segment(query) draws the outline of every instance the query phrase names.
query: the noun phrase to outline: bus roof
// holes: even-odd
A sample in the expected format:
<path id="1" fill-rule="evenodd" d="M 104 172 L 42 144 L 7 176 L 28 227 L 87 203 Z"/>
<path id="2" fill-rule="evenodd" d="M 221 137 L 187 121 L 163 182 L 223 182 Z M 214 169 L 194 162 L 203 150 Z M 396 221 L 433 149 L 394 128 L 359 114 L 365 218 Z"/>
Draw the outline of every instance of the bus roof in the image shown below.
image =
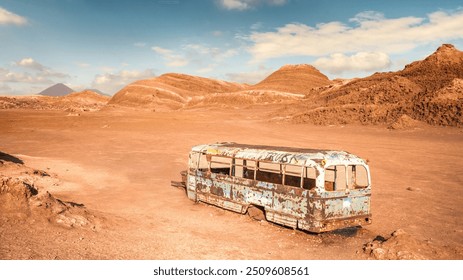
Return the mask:
<path id="1" fill-rule="evenodd" d="M 192 151 L 197 152 L 201 152 L 206 154 L 223 156 L 236 158 L 279 163 L 283 163 L 299 165 L 304 165 L 309 162 L 313 162 L 317 164 L 325 165 L 342 164 L 367 164 L 364 160 L 354 155 L 344 151 L 328 150 L 287 147 L 242 144 L 230 142 L 226 142 L 222 143 L 217 143 L 193 146 Z"/>

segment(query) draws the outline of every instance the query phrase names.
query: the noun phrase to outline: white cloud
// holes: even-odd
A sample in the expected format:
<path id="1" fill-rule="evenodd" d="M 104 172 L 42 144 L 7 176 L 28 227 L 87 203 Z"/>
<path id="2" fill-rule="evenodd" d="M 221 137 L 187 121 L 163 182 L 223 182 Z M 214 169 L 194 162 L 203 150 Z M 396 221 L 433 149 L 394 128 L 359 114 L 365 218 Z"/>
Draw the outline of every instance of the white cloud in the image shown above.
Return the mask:
<path id="1" fill-rule="evenodd" d="M 34 70 L 32 71 L 37 71 L 36 76 L 37 77 L 48 77 L 63 78 L 67 78 L 70 76 L 69 75 L 62 73 L 54 71 L 51 68 L 47 67 L 36 61 L 32 58 L 28 57 L 29 58 L 24 58 L 19 61 L 14 63 L 14 65 L 27 69 Z"/>
<path id="2" fill-rule="evenodd" d="M 249 9 L 251 6 L 251 2 L 256 2 L 256 1 L 236 0 L 220 0 L 219 3 L 223 8 L 230 10 L 240 10 L 240 11 Z"/>
<path id="3" fill-rule="evenodd" d="M 334 74 L 339 74 L 348 71 L 370 71 L 379 70 L 387 68 L 391 65 L 391 62 L 388 55 L 384 53 L 378 52 L 360 52 L 350 56 L 341 53 L 337 53 L 333 54 L 328 57 L 323 57 L 318 59 L 311 64 L 319 69 L 323 71 L 327 71 Z"/>
<path id="4" fill-rule="evenodd" d="M 49 77 L 43 75 L 37 74 L 33 74 L 26 72 L 19 73 L 8 70 L 9 69 L 0 68 L 0 82 L 5 83 L 16 83 L 37 84 L 43 84 L 52 83 L 54 82 L 49 79 Z"/>
<path id="5" fill-rule="evenodd" d="M 1 7 L 0 8 L 0 25 L 11 25 L 9 24 L 16 25 L 23 25 L 27 24 L 27 19 L 23 17 L 13 13 Z"/>
<path id="6" fill-rule="evenodd" d="M 29 57 L 30 58 L 24 58 L 21 60 L 15 63 L 18 66 L 35 70 L 40 71 L 44 71 L 45 69 L 45 67 L 41 64 L 37 62 L 33 59 Z"/>
<path id="7" fill-rule="evenodd" d="M 212 65 L 217 65 L 225 60 L 238 54 L 238 50 L 234 49 L 228 49 L 222 50 L 222 49 L 199 44 L 188 44 L 181 47 L 181 49 L 177 51 L 167 49 L 157 46 L 152 47 L 152 50 L 161 56 L 166 62 L 166 66 L 176 67 L 180 67 L 188 65 L 192 65 L 199 69 L 197 72 L 204 73 L 204 72 L 213 70 Z"/>
<path id="8" fill-rule="evenodd" d="M 410 50 L 421 44 L 425 44 L 437 41 L 463 38 L 463 9 L 450 12 L 440 11 L 429 14 L 427 18 L 407 17 L 392 19 L 387 19 L 380 13 L 369 11 L 360 13 L 350 20 L 353 26 L 339 22 L 331 22 L 310 26 L 299 23 L 286 24 L 273 32 L 252 32 L 248 39 L 253 45 L 248 49 L 253 58 L 253 62 L 259 62 L 267 59 L 286 56 L 324 56 L 336 53 L 375 52 L 398 53 Z"/>
<path id="9" fill-rule="evenodd" d="M 29 94 L 43 87 L 42 85 L 48 85 L 60 82 L 64 82 L 71 77 L 67 74 L 54 71 L 50 68 L 45 66 L 31 58 L 27 57 L 15 62 L 11 62 L 12 69 L 0 68 L 0 85 L 2 85 L 2 91 L 6 91 L 10 88 L 9 94 Z"/>
<path id="10" fill-rule="evenodd" d="M 187 58 L 191 59 L 196 58 L 199 56 L 208 56 L 212 58 L 217 62 L 219 62 L 227 58 L 234 56 L 238 54 L 238 51 L 235 49 L 231 49 L 223 50 L 219 48 L 208 47 L 208 46 L 197 44 L 188 44 L 181 48 L 185 51 Z"/>
<path id="11" fill-rule="evenodd" d="M 160 46 L 155 46 L 151 48 L 153 49 L 152 50 L 163 57 L 163 59 L 167 61 L 166 64 L 167 66 L 176 67 L 180 67 L 185 66 L 190 62 L 182 56 L 183 55 L 178 54 L 171 50 L 159 47 Z"/>
<path id="12" fill-rule="evenodd" d="M 260 5 L 265 4 L 267 4 L 273 6 L 281 6 L 286 4 L 288 0 L 219 0 L 218 3 L 222 8 L 229 10 L 235 10 L 242 11 L 251 9 L 255 8 Z"/>
<path id="13" fill-rule="evenodd" d="M 92 87 L 96 88 L 106 93 L 111 94 L 115 93 L 123 87 L 135 81 L 145 79 L 151 78 L 155 76 L 153 69 L 147 69 L 143 71 L 132 70 L 132 71 L 128 70 L 124 70 L 114 73 L 107 73 L 96 75 L 92 83 Z"/>
<path id="14" fill-rule="evenodd" d="M 27 57 L 15 62 L 10 63 L 15 68 L 13 69 L 0 68 L 0 83 L 2 83 L 4 89 L 14 84 L 14 87 L 10 93 L 19 94 L 33 92 L 33 88 L 42 88 L 38 85 L 48 85 L 60 82 L 64 82 L 71 77 L 67 74 L 55 71 L 50 68 L 45 66 L 31 58 Z"/>

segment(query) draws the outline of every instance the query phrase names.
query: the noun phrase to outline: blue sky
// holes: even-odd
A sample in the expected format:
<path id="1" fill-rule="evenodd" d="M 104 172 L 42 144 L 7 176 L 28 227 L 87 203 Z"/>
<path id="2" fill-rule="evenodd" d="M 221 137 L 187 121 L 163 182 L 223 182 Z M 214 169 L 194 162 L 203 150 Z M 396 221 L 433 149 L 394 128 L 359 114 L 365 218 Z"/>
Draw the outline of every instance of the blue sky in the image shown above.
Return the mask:
<path id="1" fill-rule="evenodd" d="M 423 59 L 444 43 L 450 43 L 463 51 L 463 2 L 446 0 L 436 1 L 375 1 L 251 0 L 134 0 L 128 1 L 91 0 L 0 0 L 0 95 L 33 94 L 61 81 L 75 90 L 95 88 L 112 95 L 130 82 L 174 72 L 238 82 L 256 83 L 285 64 L 311 63 L 331 79 L 362 77 L 378 72 L 399 70 L 412 61 Z"/>

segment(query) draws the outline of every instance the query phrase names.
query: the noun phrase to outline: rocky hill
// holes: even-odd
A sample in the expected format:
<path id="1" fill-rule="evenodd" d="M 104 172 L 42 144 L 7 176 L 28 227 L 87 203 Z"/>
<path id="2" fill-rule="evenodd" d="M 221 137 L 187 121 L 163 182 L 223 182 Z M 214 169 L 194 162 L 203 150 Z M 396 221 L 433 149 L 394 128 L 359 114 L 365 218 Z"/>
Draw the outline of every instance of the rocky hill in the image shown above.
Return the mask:
<path id="1" fill-rule="evenodd" d="M 171 109 L 199 107 L 239 107 L 275 103 L 284 103 L 293 102 L 303 98 L 305 93 L 310 92 L 311 89 L 327 85 L 331 83 L 329 79 L 312 66 L 304 64 L 298 65 L 287 65 L 282 67 L 257 84 L 253 86 L 181 74 L 171 73 L 154 78 L 135 82 L 127 86 L 114 95 L 109 104 L 160 109 Z"/>
<path id="2" fill-rule="evenodd" d="M 313 66 L 305 64 L 300 64 L 296 65 L 286 65 L 274 72 L 262 81 L 255 85 L 249 88 L 253 90 L 267 90 L 294 93 L 307 93 L 314 88 L 328 85 L 332 83 L 326 76 Z"/>
<path id="3" fill-rule="evenodd" d="M 191 100 L 195 96 L 202 96 L 215 93 L 233 92 L 245 89 L 247 85 L 188 75 L 173 73 L 168 73 L 155 78 L 137 81 L 123 88 L 112 97 L 109 103 L 114 105 L 133 106 L 151 108 L 178 109 Z"/>
<path id="4" fill-rule="evenodd" d="M 463 68 L 463 53 L 451 45 L 445 44 L 438 48 L 433 54 L 421 61 L 417 61 L 407 65 L 402 71 L 383 73 L 376 73 L 366 78 L 356 79 L 344 84 L 336 86 L 331 85 L 313 90 L 306 95 L 305 106 L 297 112 L 292 112 L 292 119 L 296 122 L 306 122 L 318 124 L 339 124 L 350 123 L 373 124 L 392 124 L 404 117 L 434 125 L 463 126 L 463 94 L 462 90 Z"/>

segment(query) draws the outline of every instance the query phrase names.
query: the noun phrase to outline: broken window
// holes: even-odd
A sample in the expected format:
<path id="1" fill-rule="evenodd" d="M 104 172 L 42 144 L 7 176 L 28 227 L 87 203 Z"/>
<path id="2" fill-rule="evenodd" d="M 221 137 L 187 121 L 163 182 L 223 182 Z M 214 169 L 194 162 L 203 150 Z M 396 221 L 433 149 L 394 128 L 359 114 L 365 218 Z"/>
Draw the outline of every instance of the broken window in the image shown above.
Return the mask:
<path id="1" fill-rule="evenodd" d="M 208 171 L 209 167 L 209 163 L 208 163 L 206 154 L 201 153 L 197 153 L 197 161 L 198 159 L 197 166 L 198 170 L 204 172 Z"/>
<path id="2" fill-rule="evenodd" d="M 343 165 L 333 165 L 335 166 L 330 166 L 325 169 L 325 190 L 330 191 L 336 191 L 345 190 L 347 186 L 346 177 L 346 167 Z"/>
<path id="3" fill-rule="evenodd" d="M 256 161 L 252 160 L 243 160 L 243 178 L 245 178 L 255 180 L 256 178 L 256 168 L 257 166 Z"/>
<path id="4" fill-rule="evenodd" d="M 305 166 L 304 168 L 303 166 L 303 183 L 302 187 L 305 189 L 314 189 L 316 186 L 316 182 L 317 172 L 315 168 L 313 167 L 309 167 Z"/>
<path id="5" fill-rule="evenodd" d="M 190 161 L 189 165 L 190 169 L 197 169 L 203 172 L 207 171 L 209 167 L 209 165 L 206 158 L 206 155 L 201 153 L 195 152 L 191 152 L 190 155 Z"/>
<path id="6" fill-rule="evenodd" d="M 348 184 L 349 188 L 354 189 L 364 188 L 368 187 L 369 184 L 368 179 L 368 174 L 367 170 L 364 166 L 360 165 L 349 165 L 347 169 L 348 175 Z"/>
<path id="7" fill-rule="evenodd" d="M 284 166 L 285 169 L 284 182 L 285 185 L 297 187 L 301 187 L 301 179 L 303 170 L 303 166 L 292 165 L 288 165 L 290 164 Z"/>
<path id="8" fill-rule="evenodd" d="M 255 178 L 255 165 L 256 167 L 255 161 L 251 160 L 237 159 L 233 159 L 232 176 L 234 176 L 240 178 L 250 179 L 254 180 Z"/>
<path id="9" fill-rule="evenodd" d="M 336 191 L 348 189 L 354 189 L 365 188 L 369 186 L 368 171 L 364 166 L 360 165 L 350 165 L 346 166 L 340 165 L 330 166 L 325 169 L 325 190 L 330 191 Z"/>
<path id="10" fill-rule="evenodd" d="M 231 165 L 232 160 L 231 158 L 216 156 L 212 156 L 210 160 L 210 171 L 213 173 L 217 173 L 226 175 L 230 175 Z"/>
<path id="11" fill-rule="evenodd" d="M 266 162 L 258 162 L 256 174 L 256 180 L 265 182 L 278 184 L 282 184 L 282 176 L 283 172 L 281 164 L 272 163 Z"/>

